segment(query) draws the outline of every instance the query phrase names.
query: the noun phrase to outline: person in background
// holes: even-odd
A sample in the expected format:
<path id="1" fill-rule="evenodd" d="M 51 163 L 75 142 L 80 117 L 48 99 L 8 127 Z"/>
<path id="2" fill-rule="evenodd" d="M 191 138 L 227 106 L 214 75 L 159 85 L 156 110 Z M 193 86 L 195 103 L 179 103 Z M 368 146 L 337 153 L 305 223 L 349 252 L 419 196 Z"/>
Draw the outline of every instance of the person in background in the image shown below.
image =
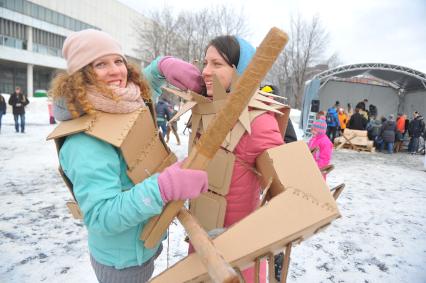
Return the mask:
<path id="1" fill-rule="evenodd" d="M 425 130 L 425 124 L 423 118 L 423 116 L 419 114 L 416 110 L 413 114 L 413 119 L 410 121 L 408 129 L 409 135 L 411 138 L 409 144 L 409 150 L 410 154 L 416 154 L 418 150 L 419 144 L 419 140 Z"/>
<path id="2" fill-rule="evenodd" d="M 0 134 L 1 132 L 2 120 L 2 116 L 6 114 L 7 108 L 6 102 L 4 97 L 0 94 Z"/>
<path id="3" fill-rule="evenodd" d="M 348 103 L 347 105 L 348 111 L 347 109 L 348 119 L 350 119 L 353 114 L 353 109 L 351 103 Z"/>
<path id="4" fill-rule="evenodd" d="M 383 142 L 381 146 L 381 150 L 383 150 L 385 145 L 386 145 L 387 151 L 390 155 L 391 154 L 393 153 L 395 138 L 396 125 L 393 114 L 390 114 L 388 120 L 383 123 L 382 125 L 381 132 L 381 136 L 383 140 Z"/>
<path id="5" fill-rule="evenodd" d="M 29 101 L 27 97 L 24 93 L 22 93 L 21 89 L 18 85 L 15 89 L 15 92 L 11 94 L 9 99 L 8 104 L 12 106 L 15 124 L 15 130 L 18 134 L 20 128 L 21 133 L 25 133 L 25 108 L 29 103 Z M 19 125 L 19 121 L 20 119 L 20 123 Z"/>
<path id="6" fill-rule="evenodd" d="M 168 123 L 167 128 L 166 138 L 166 142 L 168 143 L 170 138 L 170 132 L 172 132 L 176 139 L 177 143 L 177 145 L 181 145 L 179 136 L 177 132 L 178 128 L 177 122 L 179 119 L 178 117 L 178 119 L 172 122 L 173 123 Z M 177 112 L 172 105 L 170 105 L 169 110 L 171 113 L 171 114 L 172 119 Z"/>
<path id="7" fill-rule="evenodd" d="M 394 150 L 396 153 L 400 151 L 404 140 L 405 126 L 405 121 L 406 115 L 404 114 L 399 113 L 396 120 L 396 131 L 395 142 L 395 146 Z"/>
<path id="8" fill-rule="evenodd" d="M 334 140 L 336 136 L 337 138 L 338 129 L 340 128 L 340 124 L 337 112 L 337 109 L 340 104 L 339 101 L 336 101 L 335 105 L 331 107 L 327 110 L 326 118 L 326 122 L 327 126 L 326 134 L 332 143 L 334 143 Z"/>
<path id="9" fill-rule="evenodd" d="M 349 121 L 348 116 L 343 108 L 339 108 L 338 115 L 340 126 L 340 131 L 342 135 L 344 131 L 348 122 Z"/>
<path id="10" fill-rule="evenodd" d="M 296 141 L 297 141 L 297 136 L 295 131 L 291 120 L 289 116 L 287 127 L 284 136 L 284 142 L 286 143 L 290 143 Z M 259 89 L 261 90 L 261 91 L 274 94 L 275 95 L 279 95 L 279 92 L 278 87 L 271 85 L 265 85 Z"/>
<path id="11" fill-rule="evenodd" d="M 74 196 L 83 214 L 83 220 L 88 232 L 88 243 L 91 263 L 99 282 L 106 283 L 129 282 L 147 282 L 154 272 L 154 260 L 161 252 L 161 243 L 152 249 L 147 249 L 138 237 L 150 218 L 161 213 L 164 206 L 171 201 L 195 198 L 208 189 L 208 179 L 206 171 L 182 169 L 179 162 L 168 167 L 159 174 L 154 174 L 137 184 L 133 183 L 127 174 L 128 166 L 120 150 L 111 144 L 88 134 L 81 132 L 66 136 L 64 141 L 58 152 L 61 168 L 72 185 Z M 150 85 L 142 78 L 138 69 L 127 61 L 119 43 L 108 34 L 98 30 L 88 29 L 72 33 L 65 39 L 62 52 L 67 64 L 67 73 L 60 73 L 54 78 L 50 93 L 53 98 L 55 119 L 59 121 L 77 119 L 83 115 L 100 112 L 113 113 L 117 115 L 134 112 L 152 102 Z M 164 74 L 160 69 L 150 78 L 159 78 Z"/>
<path id="12" fill-rule="evenodd" d="M 347 125 L 347 128 L 355 130 L 366 130 L 366 128 L 368 121 L 360 112 L 360 110 L 359 108 L 355 108 L 355 112 L 351 117 Z"/>
<path id="13" fill-rule="evenodd" d="M 313 134 L 311 138 L 308 142 L 308 147 L 312 150 L 318 148 L 313 154 L 314 159 L 318 165 L 319 169 L 321 169 L 330 164 L 333 149 L 333 145 L 330 140 L 326 135 L 327 123 L 326 125 L 325 117 L 321 116 L 320 118 L 313 122 L 312 127 L 312 134 Z M 323 174 L 324 180 L 327 177 Z"/>
<path id="14" fill-rule="evenodd" d="M 355 107 L 356 110 L 358 108 L 360 114 L 364 116 L 367 121 L 368 121 L 369 117 L 369 114 L 367 109 L 368 99 L 365 98 L 363 101 L 357 103 L 357 105 Z"/>
<path id="15" fill-rule="evenodd" d="M 170 106 L 167 100 L 162 96 L 160 96 L 160 98 L 156 105 L 156 119 L 158 127 L 161 129 L 163 138 L 166 136 L 167 130 L 167 124 L 169 120 L 170 120 L 172 116 L 170 110 Z"/>
<path id="16" fill-rule="evenodd" d="M 320 110 L 317 114 L 316 112 L 315 119 L 319 119 L 321 116 L 325 116 L 325 112 L 321 110 L 321 112 Z"/>
<path id="17" fill-rule="evenodd" d="M 368 139 L 374 141 L 374 145 L 379 149 L 377 141 L 377 140 L 379 136 L 381 140 L 380 134 L 381 132 L 382 123 L 380 120 L 376 119 L 369 121 L 366 128 L 367 129 L 367 133 Z M 380 144 L 381 146 L 381 141 Z"/>
<path id="18" fill-rule="evenodd" d="M 359 108 L 357 109 L 365 111 L 366 109 L 366 102 L 368 102 L 367 98 L 366 100 L 365 98 L 364 100 L 357 103 L 355 107 L 355 108 Z"/>
<path id="19" fill-rule="evenodd" d="M 409 121 L 408 115 L 405 115 L 405 129 L 404 136 L 406 136 L 408 132 L 410 120 Z"/>
<path id="20" fill-rule="evenodd" d="M 376 106 L 372 104 L 370 104 L 368 108 L 369 109 L 368 114 L 368 120 L 372 120 L 376 119 L 377 115 L 378 115 L 378 111 Z"/>
<path id="21" fill-rule="evenodd" d="M 379 133 L 376 137 L 375 139 L 375 143 L 376 149 L 380 152 L 382 152 L 382 148 L 384 144 L 384 142 L 381 133 L 382 125 L 387 121 L 386 117 L 382 116 L 381 115 L 380 122 L 380 126 Z"/>

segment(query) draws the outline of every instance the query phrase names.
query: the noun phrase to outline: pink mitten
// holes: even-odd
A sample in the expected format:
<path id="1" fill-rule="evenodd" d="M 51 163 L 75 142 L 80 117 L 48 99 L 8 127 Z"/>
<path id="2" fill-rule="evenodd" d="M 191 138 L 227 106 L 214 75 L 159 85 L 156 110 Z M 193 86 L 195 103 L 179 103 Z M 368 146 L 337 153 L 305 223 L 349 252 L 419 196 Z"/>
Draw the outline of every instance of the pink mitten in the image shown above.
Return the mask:
<path id="1" fill-rule="evenodd" d="M 177 87 L 182 90 L 191 90 L 197 93 L 201 93 L 203 84 L 203 80 L 200 71 L 193 65 L 189 63 L 171 56 L 166 56 L 161 58 L 158 64 L 158 68 L 159 70 L 169 83 Z"/>
<path id="2" fill-rule="evenodd" d="M 181 162 L 176 162 L 176 163 L 168 167 L 159 175 L 158 180 L 159 187 L 161 196 L 164 203 L 174 200 L 183 200 L 196 198 L 199 194 L 207 191 L 208 187 L 208 177 L 207 172 L 201 170 L 185 169 L 181 169 Z"/>

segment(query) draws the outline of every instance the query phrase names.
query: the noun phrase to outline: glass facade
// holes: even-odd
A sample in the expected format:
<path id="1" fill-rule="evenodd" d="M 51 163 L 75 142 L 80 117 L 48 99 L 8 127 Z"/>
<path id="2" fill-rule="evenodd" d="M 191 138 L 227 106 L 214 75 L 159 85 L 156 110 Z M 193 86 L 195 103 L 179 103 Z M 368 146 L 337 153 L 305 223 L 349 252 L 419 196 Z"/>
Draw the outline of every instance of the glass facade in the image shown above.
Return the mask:
<path id="1" fill-rule="evenodd" d="M 55 34 L 34 28 L 32 28 L 32 38 L 33 42 L 32 47 L 32 51 L 39 53 L 48 55 L 62 57 L 61 51 L 62 47 L 65 37 Z M 14 22 L 1 18 L 0 19 L 0 45 L 6 46 L 19 49 L 27 49 L 27 41 L 26 26 L 19 23 Z"/>
<path id="2" fill-rule="evenodd" d="M 70 17 L 52 10 L 28 1 L 24 0 L 0 0 L 0 7 L 2 7 L 31 17 L 63 27 L 67 29 L 76 31 L 89 28 L 97 29 L 96 27 Z"/>
<path id="3" fill-rule="evenodd" d="M 32 35 L 33 43 L 32 47 L 34 52 L 55 56 L 62 57 L 61 51 L 62 47 L 65 37 L 37 29 L 33 28 L 32 31 Z"/>
<path id="4" fill-rule="evenodd" d="M 6 62 L 0 62 L 0 93 L 11 93 L 15 90 L 15 86 L 20 86 L 26 94 L 27 88 L 26 88 L 27 84 L 26 77 L 27 79 L 26 69 L 26 65 L 17 64 L 13 62 L 8 63 Z"/>
<path id="5" fill-rule="evenodd" d="M 65 15 L 26 0 L 0 0 L 0 8 L 4 8 L 45 22 L 71 30 L 76 31 L 89 28 L 99 29 L 93 26 Z M 0 93 L 12 93 L 16 86 L 20 86 L 26 94 L 27 92 L 27 65 L 22 63 L 0 60 Z M 0 45 L 18 49 L 27 50 L 28 48 L 28 35 L 29 27 L 21 23 L 10 20 L 4 18 L 0 18 Z M 62 45 L 66 37 L 32 27 L 31 29 L 32 33 L 32 50 L 28 50 L 29 51 L 52 56 L 61 57 Z M 54 69 L 35 65 L 33 68 L 33 92 L 39 89 L 45 90 L 49 90 L 49 85 L 55 71 Z M 34 94 L 30 93 L 28 95 L 32 96 Z"/>
<path id="6" fill-rule="evenodd" d="M 21 49 L 26 49 L 26 43 L 27 39 L 26 34 L 26 29 L 25 25 L 18 23 L 6 20 L 7 19 L 0 18 L 0 45 L 4 45 L 9 47 Z"/>
<path id="7" fill-rule="evenodd" d="M 20 86 L 23 91 L 27 94 L 27 68 L 25 64 L 17 64 L 16 62 L 0 61 L 0 93 L 6 93 L 10 94 L 14 91 L 16 86 Z M 42 90 L 48 90 L 55 71 L 54 69 L 46 68 L 44 67 L 34 66 L 33 73 L 33 90 L 34 92 L 39 89 Z M 28 94 L 31 96 L 34 94 Z"/>

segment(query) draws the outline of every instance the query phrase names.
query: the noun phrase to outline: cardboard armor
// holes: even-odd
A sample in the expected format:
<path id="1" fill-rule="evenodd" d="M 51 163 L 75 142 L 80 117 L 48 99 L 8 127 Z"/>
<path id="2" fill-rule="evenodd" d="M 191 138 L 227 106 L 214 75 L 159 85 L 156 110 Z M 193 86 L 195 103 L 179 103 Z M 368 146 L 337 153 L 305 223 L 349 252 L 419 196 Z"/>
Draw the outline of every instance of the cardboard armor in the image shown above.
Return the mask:
<path id="1" fill-rule="evenodd" d="M 176 157 L 170 150 L 159 133 L 150 110 L 148 107 L 143 107 L 133 112 L 125 114 L 112 114 L 99 111 L 92 115 L 85 115 L 79 118 L 67 121 L 61 122 L 47 138 L 47 140 L 54 139 L 58 154 L 67 136 L 78 133 L 83 132 L 106 142 L 118 148 L 122 154 L 127 165 L 127 174 L 134 184 L 140 183 L 145 179 L 155 173 L 160 172 L 166 167 L 177 161 Z M 73 197 L 74 201 L 66 203 L 74 218 L 81 219 L 84 218 L 79 209 L 72 190 L 72 183 L 64 173 L 59 164 L 59 170 Z"/>
<path id="2" fill-rule="evenodd" d="M 256 167 L 262 175 L 264 181 L 273 179 L 267 194 L 268 202 L 240 221 L 231 226 L 218 236 L 212 240 L 216 248 L 222 253 L 224 258 L 231 266 L 240 271 L 252 266 L 264 258 L 269 258 L 269 262 L 273 261 L 274 255 L 282 251 L 288 245 L 300 243 L 325 228 L 333 221 L 341 216 L 336 203 L 312 156 L 311 152 L 304 141 L 299 141 L 268 149 L 256 159 Z M 149 282 L 211 282 L 206 268 L 197 253 L 192 253 L 155 277 Z M 269 272 L 269 282 L 276 282 L 274 277 Z M 271 265 L 269 271 L 274 269 Z M 244 238 L 244 244 L 240 243 Z"/>
<path id="3" fill-rule="evenodd" d="M 245 162 L 237 159 L 233 152 L 242 136 L 247 132 L 251 132 L 250 125 L 253 120 L 260 115 L 268 111 L 276 112 L 276 118 L 283 135 L 287 124 L 290 108 L 287 106 L 272 99 L 273 95 L 258 90 L 255 94 L 241 115 L 238 122 L 228 134 L 221 147 L 210 162 L 207 169 L 209 181 L 209 191 L 190 201 L 190 210 L 192 215 L 196 217 L 202 227 L 207 231 L 223 227 L 224 223 L 226 208 L 226 195 L 228 194 L 233 172 L 234 162 Z M 225 102 L 226 94 L 222 89 L 218 88 L 214 91 L 213 101 L 207 98 L 191 92 L 188 94 L 180 94 L 176 91 L 168 89 L 165 90 L 185 98 L 192 109 L 191 126 L 191 134 L 189 140 L 189 152 L 196 143 L 199 136 L 207 129 L 208 125 L 216 114 L 223 106 Z M 172 122 L 185 112 L 180 110 L 177 115 L 171 119 Z M 187 111 L 188 107 L 185 105 L 181 108 Z M 250 169 L 256 171 L 256 167 Z M 251 167 L 248 163 L 247 166 Z"/>

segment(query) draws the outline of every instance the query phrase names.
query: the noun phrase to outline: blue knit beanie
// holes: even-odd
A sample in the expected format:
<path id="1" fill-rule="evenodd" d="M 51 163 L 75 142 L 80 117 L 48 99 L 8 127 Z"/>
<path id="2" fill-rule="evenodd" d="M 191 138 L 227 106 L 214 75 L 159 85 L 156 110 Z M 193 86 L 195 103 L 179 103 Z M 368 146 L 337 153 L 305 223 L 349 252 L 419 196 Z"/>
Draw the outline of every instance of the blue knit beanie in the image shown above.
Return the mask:
<path id="1" fill-rule="evenodd" d="M 240 53 L 239 62 L 237 67 L 237 71 L 239 75 L 241 75 L 247 67 L 248 65 L 255 53 L 255 48 L 249 43 L 245 40 L 239 37 L 236 37 L 240 47 Z"/>

